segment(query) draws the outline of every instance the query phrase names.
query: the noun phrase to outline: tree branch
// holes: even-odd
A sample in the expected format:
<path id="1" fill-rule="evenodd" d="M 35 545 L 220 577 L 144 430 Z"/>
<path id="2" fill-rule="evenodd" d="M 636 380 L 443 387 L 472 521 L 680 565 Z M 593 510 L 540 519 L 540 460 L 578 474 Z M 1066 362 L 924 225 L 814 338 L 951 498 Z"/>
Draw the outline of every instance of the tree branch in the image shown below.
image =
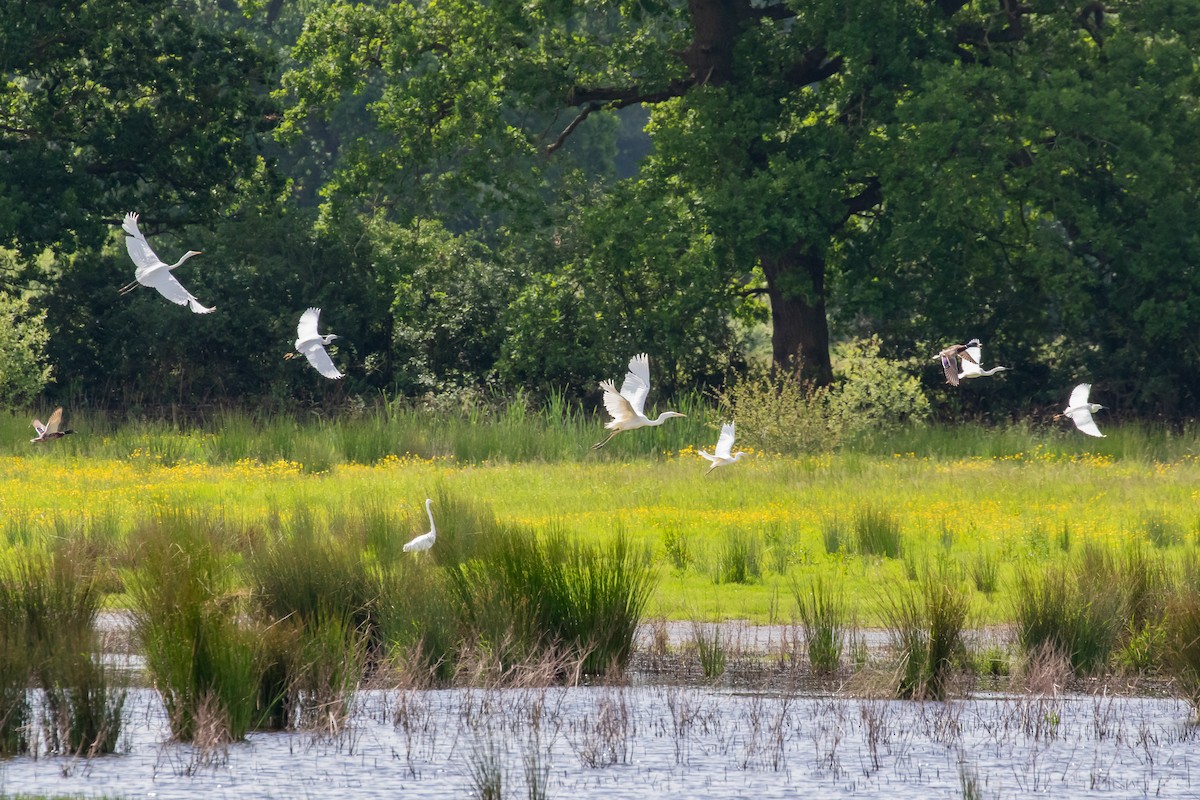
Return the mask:
<path id="1" fill-rule="evenodd" d="M 542 154 L 547 156 L 551 154 L 562 147 L 566 140 L 577 127 L 594 111 L 600 108 L 599 104 L 593 102 L 583 106 L 579 114 L 569 123 L 552 143 L 545 148 Z"/>

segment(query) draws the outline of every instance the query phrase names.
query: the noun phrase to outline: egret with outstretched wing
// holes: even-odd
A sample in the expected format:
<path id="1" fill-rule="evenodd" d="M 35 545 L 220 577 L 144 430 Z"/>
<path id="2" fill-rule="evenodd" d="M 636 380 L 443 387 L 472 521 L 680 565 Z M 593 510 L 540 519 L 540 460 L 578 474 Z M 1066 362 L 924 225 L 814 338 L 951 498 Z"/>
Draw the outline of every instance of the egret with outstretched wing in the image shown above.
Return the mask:
<path id="1" fill-rule="evenodd" d="M 629 363 L 629 368 L 619 392 L 611 381 L 601 381 L 599 385 L 604 391 L 604 404 L 607 411 L 613 419 L 604 426 L 613 432 L 602 441 L 592 446 L 596 450 L 608 443 L 617 433 L 644 427 L 662 425 L 668 418 L 685 416 L 684 414 L 672 411 L 664 411 L 654 420 L 648 419 L 644 414 L 645 403 L 650 390 L 648 355 L 644 353 L 634 356 Z"/>
<path id="2" fill-rule="evenodd" d="M 1003 366 L 996 366 L 986 370 L 982 369 L 981 344 L 967 345 L 965 352 L 971 359 L 962 359 L 959 363 L 959 379 L 970 379 L 989 376 L 1010 368 Z M 978 343 L 977 339 L 972 341 Z"/>
<path id="3" fill-rule="evenodd" d="M 136 266 L 135 280 L 119 290 L 121 295 L 127 294 L 140 284 L 154 288 L 163 296 L 177 305 L 187 305 L 194 313 L 205 314 L 213 312 L 215 307 L 204 307 L 193 294 L 187 291 L 170 272 L 201 252 L 189 250 L 174 264 L 168 265 L 159 258 L 150 247 L 138 226 L 138 213 L 130 212 L 125 217 L 122 227 L 126 234 L 126 245 L 128 253 Z"/>
<path id="4" fill-rule="evenodd" d="M 1101 433 L 1092 416 L 1096 412 L 1104 408 L 1102 405 L 1089 402 L 1089 396 L 1091 384 L 1081 383 L 1075 387 L 1070 396 L 1067 407 L 1059 417 L 1069 417 L 1081 432 L 1090 436 L 1104 438 L 1105 434 Z"/>
<path id="5" fill-rule="evenodd" d="M 743 457 L 749 455 L 746 451 L 739 451 L 735 454 L 731 453 L 735 435 L 735 424 L 731 422 L 723 425 L 718 441 L 714 449 L 714 453 L 710 454 L 702 450 L 698 451 L 700 456 L 711 462 L 710 468 L 706 471 L 706 475 L 712 472 L 717 467 L 735 463 Z"/>
<path id="6" fill-rule="evenodd" d="M 344 375 L 336 368 L 324 347 L 339 337 L 334 334 L 322 335 L 318 334 L 318 321 L 321 309 L 310 307 L 302 315 L 297 327 L 296 351 L 306 357 L 312 366 L 328 379 L 340 379 Z"/>

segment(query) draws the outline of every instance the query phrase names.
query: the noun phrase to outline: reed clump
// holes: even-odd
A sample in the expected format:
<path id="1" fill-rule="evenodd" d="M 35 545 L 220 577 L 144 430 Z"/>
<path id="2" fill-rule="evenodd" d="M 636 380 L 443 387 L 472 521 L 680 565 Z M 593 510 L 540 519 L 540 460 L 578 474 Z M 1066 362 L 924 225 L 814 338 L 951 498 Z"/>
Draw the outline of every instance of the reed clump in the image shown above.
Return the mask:
<path id="1" fill-rule="evenodd" d="M 946 697 L 955 663 L 960 660 L 965 648 L 963 637 L 969 606 L 969 597 L 956 579 L 941 571 L 927 570 L 918 588 L 901 590 L 886 599 L 882 610 L 899 663 L 896 696 L 905 699 L 940 700 Z"/>
<path id="2" fill-rule="evenodd" d="M 836 674 L 841 662 L 846 632 L 849 625 L 849 610 L 843 594 L 818 578 L 812 581 L 803 589 L 794 583 L 792 588 L 804 634 L 809 664 L 814 674 L 827 676 Z"/>

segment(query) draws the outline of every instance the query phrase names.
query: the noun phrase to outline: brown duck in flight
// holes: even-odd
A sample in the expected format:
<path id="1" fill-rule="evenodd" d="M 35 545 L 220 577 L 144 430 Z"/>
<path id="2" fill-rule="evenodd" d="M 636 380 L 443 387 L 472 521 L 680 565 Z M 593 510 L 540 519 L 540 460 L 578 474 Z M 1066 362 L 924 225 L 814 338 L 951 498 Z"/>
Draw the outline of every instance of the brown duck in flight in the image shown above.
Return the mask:
<path id="1" fill-rule="evenodd" d="M 64 437 L 75 432 L 70 429 L 60 430 L 63 409 L 59 406 L 51 415 L 45 425 L 37 418 L 31 422 L 37 434 L 35 438 L 31 439 L 31 443 L 40 443 Z"/>
<path id="2" fill-rule="evenodd" d="M 957 344 L 951 345 L 941 350 L 938 355 L 945 373 L 947 382 L 952 385 L 958 386 L 960 382 L 960 374 L 958 366 L 958 359 L 978 365 L 977 359 L 969 352 L 969 348 L 982 346 L 980 342 L 976 337 L 964 344 Z"/>

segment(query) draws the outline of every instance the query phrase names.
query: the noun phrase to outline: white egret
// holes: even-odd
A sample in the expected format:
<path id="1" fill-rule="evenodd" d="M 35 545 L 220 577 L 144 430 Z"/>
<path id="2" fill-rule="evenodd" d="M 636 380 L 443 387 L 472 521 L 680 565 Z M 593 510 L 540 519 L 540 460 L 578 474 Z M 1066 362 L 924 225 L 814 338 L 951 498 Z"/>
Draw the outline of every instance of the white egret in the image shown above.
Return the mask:
<path id="1" fill-rule="evenodd" d="M 45 425 L 37 418 L 33 419 L 32 424 L 37 434 L 35 438 L 31 439 L 31 443 L 40 443 L 60 438 L 75 432 L 70 429 L 60 429 L 63 410 L 60 406 L 51 415 Z"/>
<path id="2" fill-rule="evenodd" d="M 435 542 L 436 536 L 436 529 L 431 509 L 432 498 L 427 498 L 426 503 L 426 508 L 430 523 L 430 530 L 426 533 L 414 538 L 402 547 L 404 552 L 429 550 Z"/>
<path id="3" fill-rule="evenodd" d="M 608 443 L 617 433 L 649 426 L 660 426 L 668 418 L 685 416 L 684 414 L 672 411 L 664 411 L 654 420 L 648 419 L 644 414 L 645 403 L 650 390 L 648 356 L 644 353 L 634 356 L 629 363 L 629 369 L 619 392 L 611 381 L 602 381 L 598 384 L 605 391 L 604 404 L 607 411 L 613 418 L 604 428 L 613 431 L 608 437 L 593 446 L 596 450 Z"/>
<path id="4" fill-rule="evenodd" d="M 955 344 L 942 349 L 934 359 L 940 359 L 948 383 L 955 386 L 959 385 L 959 376 L 958 361 L 964 361 L 976 362 L 974 358 L 967 350 L 971 347 L 978 347 L 982 343 L 977 339 L 972 339 L 965 344 Z"/>
<path id="5" fill-rule="evenodd" d="M 170 272 L 201 252 L 189 250 L 174 264 L 168 265 L 159 258 L 150 247 L 138 226 L 138 213 L 130 212 L 125 217 L 122 227 L 126 234 L 126 245 L 129 254 L 136 266 L 135 280 L 122 288 L 119 293 L 125 295 L 141 284 L 155 289 L 170 301 L 178 305 L 187 305 L 194 313 L 205 314 L 213 312 L 216 307 L 206 307 L 199 303 L 198 299 L 184 288 Z"/>
<path id="6" fill-rule="evenodd" d="M 302 314 L 297 327 L 297 339 L 294 346 L 297 352 L 305 356 L 312 365 L 324 376 L 331 379 L 339 379 L 344 376 L 335 366 L 324 347 L 339 337 L 334 334 L 322 335 L 318 334 L 318 320 L 321 309 L 310 307 Z M 286 357 L 291 358 L 295 354 L 289 353 Z"/>
<path id="7" fill-rule="evenodd" d="M 1104 438 L 1105 434 L 1101 433 L 1092 416 L 1096 412 L 1105 407 L 1088 401 L 1091 384 L 1081 383 L 1074 388 L 1070 396 L 1067 407 L 1061 415 L 1056 415 L 1056 419 L 1064 416 L 1070 418 L 1081 432 L 1090 436 Z"/>
<path id="8" fill-rule="evenodd" d="M 750 454 L 741 450 L 735 454 L 731 454 L 732 447 L 735 436 L 735 424 L 731 422 L 723 425 L 718 441 L 714 449 L 714 453 L 710 454 L 702 450 L 698 451 L 700 456 L 711 462 L 710 468 L 706 471 L 706 475 L 710 473 L 717 467 L 735 463 L 743 457 Z"/>
<path id="9" fill-rule="evenodd" d="M 960 361 L 958 379 L 970 379 L 989 376 L 1010 368 L 1003 366 L 996 366 L 986 370 L 982 369 L 981 344 L 968 345 L 965 351 L 973 360 L 964 359 Z M 976 338 L 973 342 L 979 342 Z"/>

